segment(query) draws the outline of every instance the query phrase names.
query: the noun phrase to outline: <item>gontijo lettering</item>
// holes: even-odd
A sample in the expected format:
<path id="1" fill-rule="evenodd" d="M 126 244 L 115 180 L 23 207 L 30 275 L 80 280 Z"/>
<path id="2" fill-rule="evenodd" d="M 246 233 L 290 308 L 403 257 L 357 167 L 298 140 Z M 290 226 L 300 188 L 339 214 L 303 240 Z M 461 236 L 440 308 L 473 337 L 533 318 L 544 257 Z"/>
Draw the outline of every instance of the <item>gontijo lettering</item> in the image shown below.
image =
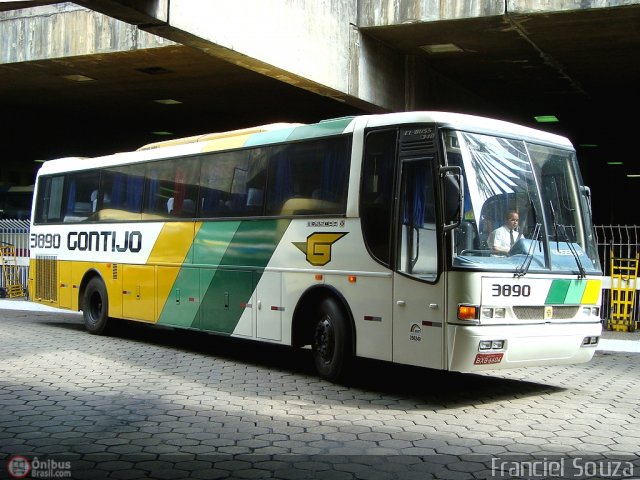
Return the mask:
<path id="1" fill-rule="evenodd" d="M 115 231 L 72 231 L 67 234 L 67 246 L 68 250 L 103 252 L 131 252 L 136 253 L 142 250 L 142 232 L 137 231 L 125 231 L 122 233 Z M 30 236 L 30 248 L 59 249 L 61 245 L 61 238 L 60 234 L 38 234 L 32 233 Z"/>

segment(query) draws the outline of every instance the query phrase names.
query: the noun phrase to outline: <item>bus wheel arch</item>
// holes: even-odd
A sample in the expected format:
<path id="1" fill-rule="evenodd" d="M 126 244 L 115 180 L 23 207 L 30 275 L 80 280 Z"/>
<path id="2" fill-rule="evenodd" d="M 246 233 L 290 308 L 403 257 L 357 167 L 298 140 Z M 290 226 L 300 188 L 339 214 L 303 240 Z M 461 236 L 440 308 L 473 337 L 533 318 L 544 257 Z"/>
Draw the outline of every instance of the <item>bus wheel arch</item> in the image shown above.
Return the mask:
<path id="1" fill-rule="evenodd" d="M 83 317 L 85 328 L 89 333 L 99 335 L 106 332 L 109 321 L 109 301 L 105 282 L 97 272 L 93 271 L 86 274 L 80 286 L 79 301 L 79 306 L 83 313 Z"/>
<path id="2" fill-rule="evenodd" d="M 303 294 L 295 310 L 292 329 L 292 345 L 300 347 L 306 345 L 311 345 L 316 369 L 322 378 L 334 381 L 343 377 L 355 355 L 355 331 L 353 317 L 346 301 L 335 289 L 324 286 L 311 288 Z"/>

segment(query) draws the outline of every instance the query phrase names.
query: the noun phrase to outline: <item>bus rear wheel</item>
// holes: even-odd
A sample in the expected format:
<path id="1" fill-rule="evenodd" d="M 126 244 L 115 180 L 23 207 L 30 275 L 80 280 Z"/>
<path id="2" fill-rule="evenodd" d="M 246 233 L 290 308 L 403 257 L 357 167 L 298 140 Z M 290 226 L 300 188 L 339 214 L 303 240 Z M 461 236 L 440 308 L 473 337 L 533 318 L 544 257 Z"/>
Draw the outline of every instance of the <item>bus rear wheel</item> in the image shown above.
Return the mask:
<path id="1" fill-rule="evenodd" d="M 83 315 L 85 328 L 90 333 L 98 335 L 105 332 L 108 322 L 108 300 L 106 288 L 103 281 L 99 277 L 94 277 L 88 283 L 84 291 L 83 300 Z"/>
<path id="2" fill-rule="evenodd" d="M 328 380 L 334 381 L 343 377 L 348 363 L 351 357 L 349 328 L 345 317 L 341 309 L 335 300 L 328 298 L 319 304 L 318 315 L 313 330 L 312 350 L 315 366 L 320 376 Z"/>

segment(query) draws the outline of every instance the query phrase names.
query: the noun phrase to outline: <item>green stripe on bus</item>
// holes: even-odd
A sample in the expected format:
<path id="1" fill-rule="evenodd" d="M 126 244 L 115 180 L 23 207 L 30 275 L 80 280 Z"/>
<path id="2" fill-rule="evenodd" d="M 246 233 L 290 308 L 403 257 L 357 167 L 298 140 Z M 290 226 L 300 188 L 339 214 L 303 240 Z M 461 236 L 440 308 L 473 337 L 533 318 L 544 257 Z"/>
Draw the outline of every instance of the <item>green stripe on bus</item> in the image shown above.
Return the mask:
<path id="1" fill-rule="evenodd" d="M 565 304 L 580 304 L 587 284 L 587 279 L 582 279 L 580 280 L 572 280 L 565 299 Z"/>
<path id="2" fill-rule="evenodd" d="M 257 133 L 250 136 L 244 144 L 245 147 L 263 145 L 283 142 L 322 137 L 341 134 L 354 118 L 352 116 L 323 121 L 317 124 L 307 125 L 302 125 L 297 127 Z"/>
<path id="3" fill-rule="evenodd" d="M 193 260 L 194 264 L 199 265 L 208 265 L 215 266 L 223 264 L 223 259 L 242 221 L 216 221 L 214 222 L 204 222 L 197 234 L 194 240 L 193 247 L 194 251 Z"/>
<path id="4" fill-rule="evenodd" d="M 580 304 L 581 302 L 584 291 L 587 285 L 587 280 L 581 280 L 557 279 L 552 281 L 545 303 L 546 304 Z"/>
<path id="5" fill-rule="evenodd" d="M 252 294 L 283 235 L 291 220 L 283 219 L 281 220 L 267 220 L 243 221 L 229 244 L 219 267 L 214 274 L 202 297 L 199 312 L 200 321 L 199 327 L 203 329 L 228 334 L 232 333 L 245 310 L 245 305 L 250 303 Z M 215 228 L 215 224 L 205 224 L 201 229 Z"/>
<path id="6" fill-rule="evenodd" d="M 568 290 L 570 285 L 571 280 L 560 279 L 562 280 L 553 280 L 550 287 L 546 300 L 545 299 L 545 304 L 563 304 Z"/>
<path id="7" fill-rule="evenodd" d="M 345 117 L 331 120 L 327 120 L 316 124 L 297 127 L 294 130 L 288 138 L 288 141 L 327 136 L 336 135 L 343 133 L 346 127 L 350 124 L 354 117 Z"/>
<path id="8" fill-rule="evenodd" d="M 200 299 L 203 293 L 202 285 L 209 285 L 214 270 L 208 269 L 209 273 L 204 269 L 194 268 L 189 265 L 183 265 L 169 294 L 157 323 L 186 327 L 198 328 L 198 313 L 200 306 Z M 215 267 L 221 263 L 228 246 L 231 242 L 241 222 L 237 221 L 223 221 L 219 222 L 204 223 L 196 235 L 189 253 L 185 258 L 192 258 L 196 265 L 206 264 Z"/>
<path id="9" fill-rule="evenodd" d="M 252 294 L 283 235 L 290 222 L 289 218 L 280 220 L 222 221 L 204 223 L 195 238 L 193 248 L 195 265 L 185 265 L 181 268 L 158 322 L 162 324 L 203 329 L 228 334 L 232 333 L 251 298 Z M 178 295 L 181 302 L 175 301 Z"/>
<path id="10" fill-rule="evenodd" d="M 195 268 L 183 267 L 180 270 L 163 308 L 158 320 L 158 324 L 171 325 L 181 327 L 196 327 L 195 322 L 199 307 L 198 299 L 200 295 L 200 269 Z"/>
<path id="11" fill-rule="evenodd" d="M 280 143 L 286 141 L 295 128 L 285 128 L 278 130 L 256 133 L 250 136 L 245 143 L 244 147 L 264 145 L 269 144 Z"/>

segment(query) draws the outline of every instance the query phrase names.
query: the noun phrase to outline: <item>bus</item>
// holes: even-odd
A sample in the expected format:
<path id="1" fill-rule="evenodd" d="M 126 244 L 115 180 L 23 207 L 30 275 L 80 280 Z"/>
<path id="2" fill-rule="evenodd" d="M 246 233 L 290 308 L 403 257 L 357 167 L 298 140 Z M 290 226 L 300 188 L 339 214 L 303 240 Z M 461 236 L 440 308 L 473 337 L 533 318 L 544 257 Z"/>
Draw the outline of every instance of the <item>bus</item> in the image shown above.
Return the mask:
<path id="1" fill-rule="evenodd" d="M 133 151 L 93 158 L 64 158 L 45 162 L 38 172 L 31 217 L 29 290 L 33 301 L 59 308 L 82 312 L 87 332 L 103 335 L 117 318 L 308 349 L 319 376 L 336 382 L 352 368 L 357 357 L 433 369 L 468 372 L 517 367 L 581 363 L 592 360 L 602 329 L 600 317 L 602 272 L 592 225 L 590 190 L 583 184 L 574 148 L 565 137 L 510 123 L 459 113 L 418 111 L 345 117 L 308 124 L 277 124 L 153 143 Z M 486 240 L 510 209 L 519 211 L 520 236 L 508 253 L 496 254 Z"/>
<path id="2" fill-rule="evenodd" d="M 28 220 L 31 211 L 34 188 L 33 184 L 28 186 L 13 186 L 4 191 L 0 191 L 0 220 L 8 219 L 13 220 Z"/>

